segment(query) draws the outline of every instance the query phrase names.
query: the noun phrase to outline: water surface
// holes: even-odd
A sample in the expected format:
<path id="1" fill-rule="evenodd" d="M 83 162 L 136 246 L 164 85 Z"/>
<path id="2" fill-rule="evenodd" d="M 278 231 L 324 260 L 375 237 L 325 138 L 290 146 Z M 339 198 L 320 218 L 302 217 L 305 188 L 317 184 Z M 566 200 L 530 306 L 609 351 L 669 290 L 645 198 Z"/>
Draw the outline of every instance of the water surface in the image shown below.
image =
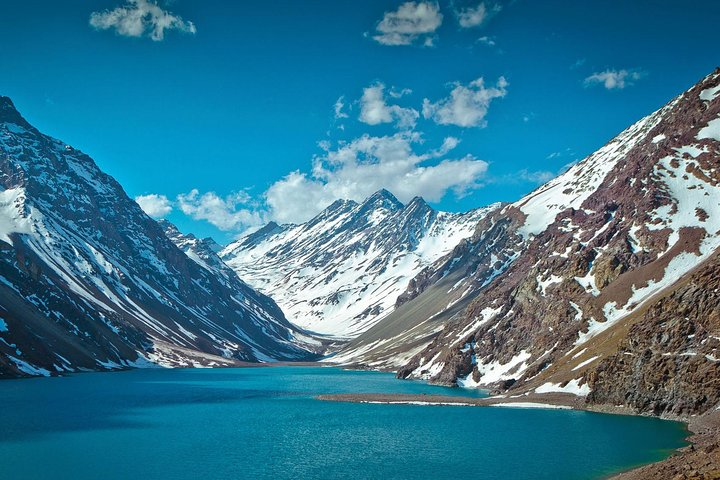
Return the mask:
<path id="1" fill-rule="evenodd" d="M 681 424 L 655 419 L 572 411 L 496 408 L 336 403 L 314 400 L 314 395 L 330 393 L 419 393 L 469 396 L 475 392 L 397 380 L 392 375 L 373 372 L 350 372 L 332 368 L 306 367 L 193 370 L 145 370 L 77 375 L 63 378 L 2 381 L 0 385 L 0 477 L 10 479 L 274 479 L 594 479 L 642 463 L 657 461 L 684 444 L 685 429 Z"/>

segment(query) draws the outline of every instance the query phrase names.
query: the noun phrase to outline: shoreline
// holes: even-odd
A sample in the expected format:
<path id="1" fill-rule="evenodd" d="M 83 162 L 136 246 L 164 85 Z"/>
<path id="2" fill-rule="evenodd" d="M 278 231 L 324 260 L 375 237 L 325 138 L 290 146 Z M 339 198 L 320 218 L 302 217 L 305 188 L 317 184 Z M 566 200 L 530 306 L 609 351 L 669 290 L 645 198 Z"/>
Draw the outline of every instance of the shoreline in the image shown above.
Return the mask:
<path id="1" fill-rule="evenodd" d="M 657 462 L 635 467 L 623 472 L 612 474 L 607 480 L 634 480 L 657 479 L 677 480 L 684 479 L 720 479 L 720 408 L 701 415 L 687 418 L 652 417 L 684 423 L 688 435 L 685 439 L 689 444 L 675 450 L 666 458 Z M 356 403 L 420 405 L 429 406 L 542 408 L 551 409 L 580 410 L 589 412 L 621 415 L 642 416 L 627 407 L 597 406 L 588 406 L 581 398 L 571 394 L 560 393 L 519 395 L 514 397 L 491 397 L 477 398 L 471 397 L 417 394 L 335 394 L 321 395 L 314 397 L 321 401 Z"/>

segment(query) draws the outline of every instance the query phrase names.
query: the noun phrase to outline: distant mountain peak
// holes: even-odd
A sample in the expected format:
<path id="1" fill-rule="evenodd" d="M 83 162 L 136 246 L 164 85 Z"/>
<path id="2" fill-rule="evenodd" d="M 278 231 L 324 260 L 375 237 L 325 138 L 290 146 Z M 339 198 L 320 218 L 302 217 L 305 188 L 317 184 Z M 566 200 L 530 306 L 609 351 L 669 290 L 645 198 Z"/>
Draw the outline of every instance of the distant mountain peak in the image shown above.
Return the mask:
<path id="1" fill-rule="evenodd" d="M 335 213 L 339 211 L 347 210 L 354 207 L 359 204 L 353 200 L 347 199 L 338 199 L 326 207 L 323 211 L 319 213 L 316 217 L 320 217 Z"/>
<path id="2" fill-rule="evenodd" d="M 396 300 L 405 289 L 408 281 L 424 268 L 451 250 L 461 240 L 471 236 L 478 221 L 488 213 L 488 209 L 482 209 L 465 214 L 449 214 L 436 212 L 419 197 L 405 207 L 389 190 L 381 189 L 360 203 L 349 200 L 339 200 L 305 224 L 279 226 L 272 224 L 228 246 L 220 253 L 223 260 L 251 285 L 274 296 L 292 321 L 311 331 L 348 338 L 366 330 L 395 308 Z"/>
<path id="3" fill-rule="evenodd" d="M 362 204 L 364 206 L 372 206 L 380 208 L 387 208 L 391 210 L 397 210 L 403 208 L 404 205 L 389 191 L 383 188 L 379 190 L 364 200 Z"/>
<path id="4" fill-rule="evenodd" d="M 415 196 L 405 207 L 406 209 L 411 210 L 427 210 L 432 208 L 423 198 L 419 196 Z"/>

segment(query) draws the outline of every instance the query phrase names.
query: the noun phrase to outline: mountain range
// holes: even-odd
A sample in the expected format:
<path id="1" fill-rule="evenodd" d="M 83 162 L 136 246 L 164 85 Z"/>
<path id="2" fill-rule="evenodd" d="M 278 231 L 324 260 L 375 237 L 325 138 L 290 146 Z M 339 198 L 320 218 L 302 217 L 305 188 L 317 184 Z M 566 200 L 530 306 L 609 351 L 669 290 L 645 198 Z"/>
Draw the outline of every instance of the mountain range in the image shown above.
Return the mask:
<path id="1" fill-rule="evenodd" d="M 0 375 L 15 376 L 159 364 L 168 366 L 233 365 L 239 361 L 306 360 L 324 354 L 323 361 L 350 367 L 394 371 L 401 377 L 472 388 L 486 388 L 503 397 L 538 393 L 573 394 L 591 404 L 624 405 L 649 414 L 687 415 L 704 412 L 720 403 L 720 175 L 720 68 L 658 110 L 637 122 L 592 154 L 515 203 L 492 205 L 465 213 L 438 212 L 418 197 L 405 205 L 383 189 L 362 202 L 338 200 L 308 222 L 297 225 L 270 224 L 226 246 L 180 233 L 171 223 L 153 221 L 86 155 L 37 131 L 24 120 L 6 97 L 0 99 L 0 356 Z"/>
<path id="2" fill-rule="evenodd" d="M 394 310 L 396 303 L 409 281 L 421 271 L 446 254 L 460 241 L 471 236 L 479 220 L 496 207 L 492 206 L 462 214 L 439 212 L 433 209 L 421 198 L 417 196 L 405 206 L 386 190 L 380 190 L 361 203 L 348 200 L 338 200 L 307 223 L 299 225 L 279 225 L 271 223 L 257 232 L 227 246 L 220 254 L 224 261 L 252 286 L 274 298 L 292 322 L 318 333 L 339 338 L 353 338 L 375 325 Z"/>

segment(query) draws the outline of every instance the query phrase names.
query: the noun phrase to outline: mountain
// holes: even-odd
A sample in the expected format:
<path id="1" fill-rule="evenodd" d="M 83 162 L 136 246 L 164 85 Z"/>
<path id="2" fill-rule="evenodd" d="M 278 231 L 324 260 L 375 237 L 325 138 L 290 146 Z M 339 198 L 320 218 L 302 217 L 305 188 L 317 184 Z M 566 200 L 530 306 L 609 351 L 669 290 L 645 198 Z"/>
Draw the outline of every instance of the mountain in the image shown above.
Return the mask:
<path id="1" fill-rule="evenodd" d="M 423 269 L 451 250 L 460 240 L 471 236 L 479 220 L 498 207 L 497 205 L 463 214 L 438 212 L 417 196 L 405 206 L 386 190 L 380 190 L 361 203 L 348 200 L 338 200 L 307 223 L 296 225 L 279 225 L 272 223 L 226 247 L 220 254 L 223 260 L 253 287 L 273 297 L 283 309 L 292 322 L 308 330 L 338 338 L 352 338 L 367 330 L 394 310 L 409 281 Z"/>
<path id="2" fill-rule="evenodd" d="M 656 112 L 634 124 L 603 147 L 555 179 L 515 203 L 491 211 L 481 219 L 473 236 L 415 276 L 403 296 L 403 305 L 351 343 L 335 358 L 343 363 L 395 370 L 403 378 L 423 378 L 437 383 L 490 388 L 502 395 L 522 395 L 526 393 L 570 393 L 586 398 L 586 402 L 629 406 L 638 411 L 659 414 L 685 414 L 705 411 L 720 402 L 720 288 L 720 68 Z"/>
<path id="3" fill-rule="evenodd" d="M 113 178 L 101 172 L 91 158 L 70 146 L 40 133 L 19 114 L 9 98 L 0 97 L 0 376 L 47 375 L 65 372 L 122 368 L 156 364 L 168 366 L 231 365 L 241 361 L 254 362 L 278 359 L 307 359 L 318 343 L 290 324 L 273 301 L 249 288 L 212 253 L 213 246 L 173 232 L 175 245 L 158 224 L 146 215 Z"/>

